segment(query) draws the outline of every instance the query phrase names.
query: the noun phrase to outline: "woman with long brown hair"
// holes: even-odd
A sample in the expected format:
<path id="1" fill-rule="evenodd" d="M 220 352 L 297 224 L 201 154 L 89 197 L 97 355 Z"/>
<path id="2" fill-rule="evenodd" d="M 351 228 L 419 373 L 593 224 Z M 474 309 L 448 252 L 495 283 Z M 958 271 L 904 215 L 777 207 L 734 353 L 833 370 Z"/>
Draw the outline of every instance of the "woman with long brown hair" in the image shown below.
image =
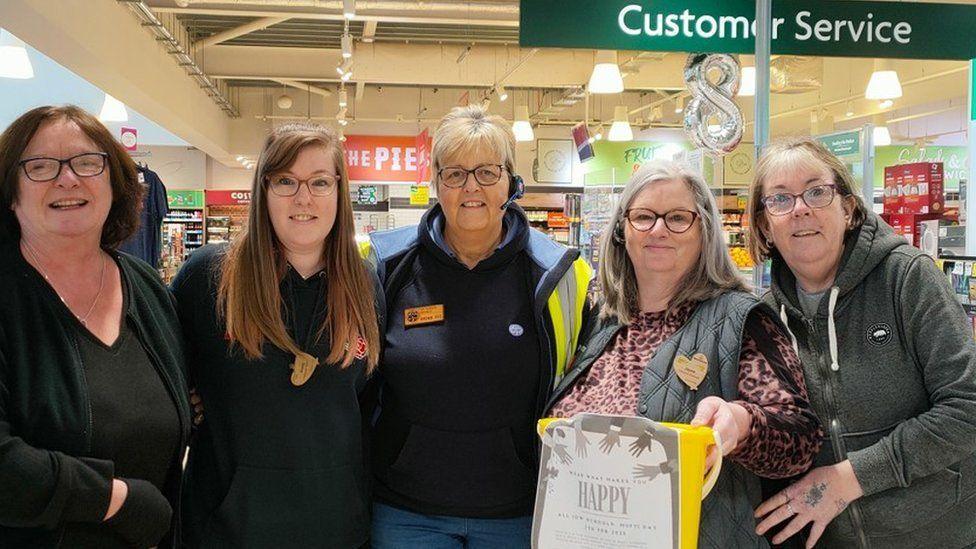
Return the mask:
<path id="1" fill-rule="evenodd" d="M 190 378 L 206 405 L 206 419 L 191 447 L 183 498 L 183 542 L 190 547 L 359 547 L 368 541 L 369 513 L 359 397 L 378 358 L 380 344 L 373 282 L 355 244 L 353 218 L 342 151 L 338 137 L 326 127 L 298 122 L 276 128 L 266 141 L 255 172 L 247 231 L 230 247 L 207 246 L 193 255 L 172 283 L 185 333 Z"/>

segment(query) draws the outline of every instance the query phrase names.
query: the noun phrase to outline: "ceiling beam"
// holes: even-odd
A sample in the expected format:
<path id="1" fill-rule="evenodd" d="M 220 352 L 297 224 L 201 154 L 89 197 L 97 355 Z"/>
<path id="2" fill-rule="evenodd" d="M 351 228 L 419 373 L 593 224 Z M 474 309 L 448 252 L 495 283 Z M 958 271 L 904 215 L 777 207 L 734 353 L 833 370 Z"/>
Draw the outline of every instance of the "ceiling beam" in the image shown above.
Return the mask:
<path id="1" fill-rule="evenodd" d="M 240 26 L 229 29 L 198 41 L 193 45 L 197 48 L 204 48 L 222 43 L 280 23 L 288 20 L 290 17 L 277 16 L 279 17 L 266 17 L 260 18 Z"/>
<path id="2" fill-rule="evenodd" d="M 329 97 L 333 94 L 330 90 L 297 81 L 285 79 L 272 79 L 276 83 L 319 95 L 325 97 Z"/>
<path id="3" fill-rule="evenodd" d="M 298 19 L 341 21 L 345 19 L 341 12 L 332 13 L 249 9 L 227 9 L 160 6 L 151 5 L 152 11 L 159 13 L 168 13 L 188 15 L 209 15 L 247 17 L 286 17 Z M 519 28 L 519 22 L 517 18 L 504 19 L 423 15 L 404 15 L 395 13 L 360 15 L 358 12 L 354 20 L 393 23 L 455 25 L 477 26 L 505 28 Z"/>

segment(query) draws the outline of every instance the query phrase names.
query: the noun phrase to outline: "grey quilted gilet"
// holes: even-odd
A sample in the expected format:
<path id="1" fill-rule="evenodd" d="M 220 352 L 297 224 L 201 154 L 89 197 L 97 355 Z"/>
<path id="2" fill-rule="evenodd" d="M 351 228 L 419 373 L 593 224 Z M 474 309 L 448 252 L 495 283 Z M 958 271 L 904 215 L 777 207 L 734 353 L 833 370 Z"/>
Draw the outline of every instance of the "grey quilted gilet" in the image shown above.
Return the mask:
<path id="1" fill-rule="evenodd" d="M 749 313 L 758 307 L 769 308 L 750 293 L 730 292 L 699 304 L 686 324 L 660 346 L 644 369 L 638 401 L 638 412 L 643 416 L 656 421 L 691 423 L 698 401 L 710 396 L 718 396 L 728 401 L 738 399 L 739 358 L 745 325 Z M 703 549 L 768 548 L 767 540 L 755 533 L 754 508 L 762 501 L 759 478 L 732 461 L 726 460 L 715 487 L 703 503 L 698 546 Z M 708 362 L 708 372 L 697 391 L 693 391 L 677 377 L 672 364 L 679 354 L 689 358 L 698 353 L 705 354 Z M 770 317 L 776 319 L 775 313 L 769 309 Z"/>

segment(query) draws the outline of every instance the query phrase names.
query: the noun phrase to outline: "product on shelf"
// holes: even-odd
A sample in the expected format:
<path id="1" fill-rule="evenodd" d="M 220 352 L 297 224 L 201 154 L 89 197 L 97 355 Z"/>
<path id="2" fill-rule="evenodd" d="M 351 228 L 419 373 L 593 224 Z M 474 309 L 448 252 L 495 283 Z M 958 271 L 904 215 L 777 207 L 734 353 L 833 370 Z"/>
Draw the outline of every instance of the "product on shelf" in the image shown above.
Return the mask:
<path id="1" fill-rule="evenodd" d="M 943 162 L 921 162 L 886 167 L 884 171 L 884 197 L 883 202 L 884 214 L 925 214 L 942 212 L 945 206 Z"/>

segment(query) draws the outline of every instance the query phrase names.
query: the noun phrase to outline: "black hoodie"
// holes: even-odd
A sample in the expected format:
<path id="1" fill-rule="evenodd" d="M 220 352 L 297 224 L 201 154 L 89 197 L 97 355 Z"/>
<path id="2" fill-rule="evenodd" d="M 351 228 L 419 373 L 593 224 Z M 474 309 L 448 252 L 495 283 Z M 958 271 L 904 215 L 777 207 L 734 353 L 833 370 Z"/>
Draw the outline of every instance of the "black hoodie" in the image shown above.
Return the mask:
<path id="1" fill-rule="evenodd" d="M 290 268 L 280 285 L 286 326 L 294 341 L 322 361 L 306 384 L 295 387 L 290 380 L 292 355 L 266 342 L 261 360 L 248 360 L 239 347 L 230 351 L 223 324 L 215 309 L 216 287 L 223 249 L 211 246 L 199 249 L 182 268 L 172 285 L 185 333 L 190 376 L 205 404 L 205 420 L 191 448 L 184 489 L 184 541 L 187 547 L 280 548 L 357 548 L 367 541 L 369 532 L 369 500 L 363 450 L 363 422 L 358 399 L 366 384 L 365 360 L 358 360 L 345 369 L 323 362 L 330 351 L 328 334 L 312 345 L 309 330 L 320 325 L 325 313 L 324 289 L 328 281 L 320 273 L 305 280 Z"/>
<path id="2" fill-rule="evenodd" d="M 539 413 L 541 372 L 549 368 L 534 316 L 535 289 L 543 274 L 526 254 L 530 228 L 523 213 L 513 207 L 505 216 L 506 235 L 499 249 L 470 270 L 438 243 L 439 206 L 427 212 L 418 228 L 419 245 L 409 264 L 397 267 L 396 282 L 387 285 L 388 321 L 382 371 L 384 381 L 381 414 L 374 430 L 376 499 L 417 513 L 480 518 L 516 517 L 531 514 L 537 473 L 535 423 Z M 442 304 L 443 321 L 413 326 L 405 317 L 410 309 Z"/>

